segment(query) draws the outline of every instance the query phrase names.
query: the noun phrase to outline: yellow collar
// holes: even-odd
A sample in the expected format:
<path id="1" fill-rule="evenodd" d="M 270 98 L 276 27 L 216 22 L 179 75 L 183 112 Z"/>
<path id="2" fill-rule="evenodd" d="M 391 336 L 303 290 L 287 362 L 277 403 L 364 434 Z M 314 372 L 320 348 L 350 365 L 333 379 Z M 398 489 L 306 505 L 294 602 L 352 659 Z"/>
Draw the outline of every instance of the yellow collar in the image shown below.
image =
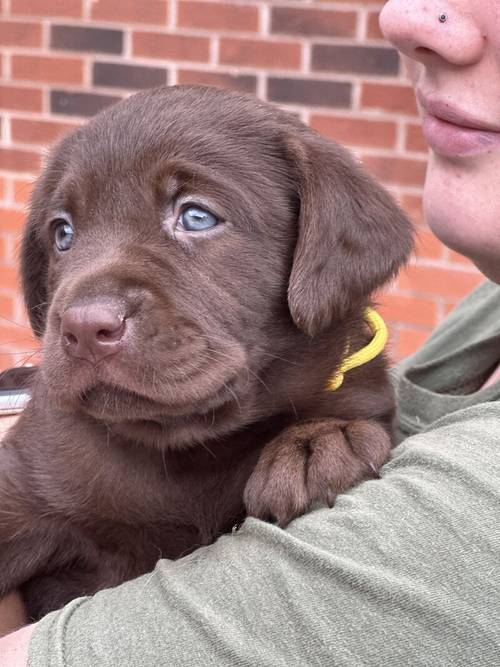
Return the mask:
<path id="1" fill-rule="evenodd" d="M 388 330 L 381 316 L 374 310 L 370 308 L 366 308 L 364 312 L 364 318 L 369 327 L 374 335 L 370 343 L 357 352 L 346 357 L 339 368 L 329 380 L 327 386 L 328 390 L 334 391 L 341 387 L 344 379 L 344 375 L 347 371 L 364 364 L 370 361 L 380 354 L 384 349 L 388 339 Z"/>

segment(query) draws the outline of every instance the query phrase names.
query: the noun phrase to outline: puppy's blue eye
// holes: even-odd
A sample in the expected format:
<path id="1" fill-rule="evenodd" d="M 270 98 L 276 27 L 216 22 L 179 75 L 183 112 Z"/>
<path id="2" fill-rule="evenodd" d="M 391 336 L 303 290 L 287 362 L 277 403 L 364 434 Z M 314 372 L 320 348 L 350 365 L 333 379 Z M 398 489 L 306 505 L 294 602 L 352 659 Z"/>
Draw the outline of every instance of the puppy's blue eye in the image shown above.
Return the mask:
<path id="1" fill-rule="evenodd" d="M 180 222 L 183 228 L 188 231 L 202 231 L 216 226 L 220 221 L 215 215 L 197 206 L 190 206 L 184 210 L 180 217 Z"/>
<path id="2" fill-rule="evenodd" d="M 72 246 L 74 232 L 72 227 L 70 223 L 63 219 L 60 219 L 56 224 L 54 230 L 54 239 L 56 247 L 60 251 L 66 251 Z"/>

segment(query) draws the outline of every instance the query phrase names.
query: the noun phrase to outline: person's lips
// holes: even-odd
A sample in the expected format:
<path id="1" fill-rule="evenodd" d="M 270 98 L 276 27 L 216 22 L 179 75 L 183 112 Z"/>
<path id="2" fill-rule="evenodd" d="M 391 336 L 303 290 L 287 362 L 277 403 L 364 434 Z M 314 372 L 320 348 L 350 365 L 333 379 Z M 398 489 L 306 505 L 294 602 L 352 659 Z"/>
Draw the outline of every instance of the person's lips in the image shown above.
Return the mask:
<path id="1" fill-rule="evenodd" d="M 425 96 L 417 91 L 418 100 L 424 112 L 423 125 L 424 136 L 431 149 L 437 154 L 447 157 L 458 157 L 483 153 L 496 146 L 500 146 L 500 126 L 496 126 L 486 121 L 480 120 L 467 113 L 460 110 L 441 100 Z"/>

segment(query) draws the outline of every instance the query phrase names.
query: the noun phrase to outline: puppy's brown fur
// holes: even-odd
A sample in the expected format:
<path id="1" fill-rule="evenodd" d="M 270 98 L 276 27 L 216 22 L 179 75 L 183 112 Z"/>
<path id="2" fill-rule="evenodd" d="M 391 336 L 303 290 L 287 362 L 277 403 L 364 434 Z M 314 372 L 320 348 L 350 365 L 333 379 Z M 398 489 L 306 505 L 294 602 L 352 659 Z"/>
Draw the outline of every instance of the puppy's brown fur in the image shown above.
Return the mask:
<path id="1" fill-rule="evenodd" d="M 247 96 L 200 87 L 172 87 L 142 93 L 111 107 L 57 145 L 34 193 L 22 250 L 23 288 L 33 328 L 43 339 L 44 360 L 33 384 L 33 399 L 0 449 L 0 595 L 19 586 L 33 619 L 79 595 L 88 594 L 151 570 L 159 558 L 177 558 L 227 531 L 247 513 L 284 524 L 318 502 L 332 503 L 334 495 L 373 473 L 388 458 L 393 401 L 383 356 L 347 374 L 341 390 L 326 392 L 325 385 L 348 349 L 360 349 L 370 337 L 361 317 L 373 291 L 393 276 L 411 250 L 411 226 L 391 199 L 340 146 L 325 140 L 288 114 Z M 117 353 L 96 362 L 69 355 L 62 323 L 69 309 L 118 308 L 127 326 Z M 203 232 L 188 232 L 178 225 L 180 212 L 187 201 L 213 212 L 221 223 Z M 70 215 L 75 232 L 72 248 L 62 252 L 54 248 L 54 219 Z"/>

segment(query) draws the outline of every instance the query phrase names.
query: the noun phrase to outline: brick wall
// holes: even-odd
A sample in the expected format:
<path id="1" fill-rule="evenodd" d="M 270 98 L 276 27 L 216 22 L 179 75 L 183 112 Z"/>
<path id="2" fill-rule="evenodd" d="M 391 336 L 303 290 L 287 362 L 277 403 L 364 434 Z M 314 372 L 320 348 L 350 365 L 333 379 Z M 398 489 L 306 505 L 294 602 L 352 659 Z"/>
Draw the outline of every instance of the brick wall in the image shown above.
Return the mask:
<path id="1" fill-rule="evenodd" d="M 396 52 L 383 41 L 376 18 L 383 3 L 366 0 L 282 0 L 276 1 L 140 0 L 1 0 L 0 40 L 2 80 L 0 86 L 0 367 L 25 362 L 37 347 L 30 335 L 17 289 L 16 252 L 32 181 L 39 171 L 46 146 L 64 132 L 107 105 L 143 87 L 167 84 L 202 82 L 250 92 L 295 112 L 320 132 L 351 147 L 369 168 L 399 199 L 420 228 L 418 251 L 412 264 L 381 298 L 383 314 L 392 326 L 392 352 L 397 359 L 413 351 L 459 299 L 482 279 L 466 260 L 443 247 L 427 230 L 421 214 L 421 192 L 426 163 L 426 151 L 419 126 L 413 95 L 403 75 Z"/>

